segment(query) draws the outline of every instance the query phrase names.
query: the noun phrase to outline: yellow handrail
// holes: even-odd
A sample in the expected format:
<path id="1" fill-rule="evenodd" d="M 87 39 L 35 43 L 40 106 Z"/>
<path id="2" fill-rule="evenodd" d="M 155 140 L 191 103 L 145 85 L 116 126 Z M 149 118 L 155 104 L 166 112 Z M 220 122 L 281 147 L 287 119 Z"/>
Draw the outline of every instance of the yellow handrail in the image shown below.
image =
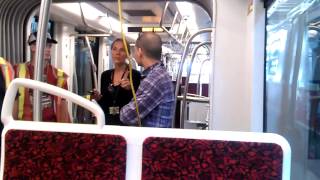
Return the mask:
<path id="1" fill-rule="evenodd" d="M 123 41 L 123 42 L 127 56 L 129 59 L 129 76 L 131 89 L 135 104 L 137 116 L 138 125 L 140 126 L 142 125 L 141 122 L 140 116 L 139 109 L 135 92 L 133 84 L 132 75 L 132 65 L 131 58 L 129 53 L 128 48 L 126 41 L 125 36 L 123 29 L 123 24 L 122 11 L 122 7 L 121 0 L 118 0 L 118 4 L 119 18 L 121 26 L 121 33 Z"/>

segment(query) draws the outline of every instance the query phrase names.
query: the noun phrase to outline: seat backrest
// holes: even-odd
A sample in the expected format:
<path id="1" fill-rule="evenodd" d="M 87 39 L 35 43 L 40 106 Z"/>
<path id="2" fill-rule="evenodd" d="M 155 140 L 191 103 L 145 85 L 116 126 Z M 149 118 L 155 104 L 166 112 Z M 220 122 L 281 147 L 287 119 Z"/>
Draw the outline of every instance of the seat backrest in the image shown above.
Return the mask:
<path id="1" fill-rule="evenodd" d="M 283 151 L 280 145 L 273 143 L 248 142 L 240 141 L 210 140 L 197 139 L 175 138 L 151 137 L 145 140 L 143 144 L 143 152 L 142 179 L 227 179 L 282 179 Z"/>
<path id="2" fill-rule="evenodd" d="M 21 130 L 9 130 L 5 136 L 5 146 L 4 179 L 72 179 L 125 179 L 126 157 L 126 141 L 122 136 L 116 135 L 99 134 L 77 133 L 39 131 Z"/>
<path id="3" fill-rule="evenodd" d="M 1 138 L 1 164 L 0 179 L 114 179 L 131 179 L 135 180 L 146 179 L 281 179 L 290 180 L 291 152 L 289 144 L 284 138 L 276 134 L 264 133 L 219 131 L 132 127 L 110 126 L 103 126 L 104 122 L 103 112 L 99 106 L 79 96 L 74 95 L 65 90 L 42 83 L 25 79 L 15 80 L 9 87 L 4 102 L 7 106 L 2 109 L 1 120 L 5 125 Z M 46 92 L 51 88 L 55 95 L 70 98 L 78 104 L 84 106 L 96 115 L 98 123 L 93 125 L 45 122 L 17 121 L 12 118 L 12 105 L 18 88 L 15 84 L 31 86 Z"/>
<path id="4" fill-rule="evenodd" d="M 6 107 L 2 108 L 1 120 L 5 125 L 1 138 L 2 143 L 1 148 L 1 179 L 63 179 L 105 179 L 114 178 L 125 179 L 126 155 L 126 141 L 121 135 L 97 134 L 96 132 L 100 130 L 105 123 L 104 114 L 101 108 L 96 104 L 90 101 L 63 89 L 44 83 L 28 79 L 22 79 L 16 78 L 10 85 L 6 93 L 4 101 Z M 87 125 L 64 123 L 48 123 L 42 122 L 20 121 L 14 120 L 12 114 L 14 101 L 19 86 L 35 89 L 67 99 L 91 111 L 96 116 L 97 125 Z"/>
<path id="5" fill-rule="evenodd" d="M 101 129 L 97 129 L 81 124 L 26 122 L 21 121 L 5 127 L 2 139 L 2 164 L 1 171 L 4 179 L 19 179 L 39 177 L 41 179 L 67 179 L 109 179 L 113 178 L 138 180 L 143 179 L 281 179 L 290 180 L 291 151 L 290 147 L 285 139 L 276 134 L 260 133 L 230 132 L 195 130 L 148 128 L 112 126 L 106 126 Z"/>

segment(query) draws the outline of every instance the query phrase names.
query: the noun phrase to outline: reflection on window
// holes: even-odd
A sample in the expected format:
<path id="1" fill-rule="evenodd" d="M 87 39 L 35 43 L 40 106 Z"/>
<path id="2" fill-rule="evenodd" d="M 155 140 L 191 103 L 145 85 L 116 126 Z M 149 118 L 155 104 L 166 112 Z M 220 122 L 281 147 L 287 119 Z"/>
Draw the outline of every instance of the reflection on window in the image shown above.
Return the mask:
<path id="1" fill-rule="evenodd" d="M 267 29 L 266 58 L 266 74 L 265 79 L 266 83 L 265 110 L 266 131 L 283 135 L 290 143 L 292 150 L 292 162 L 291 179 L 296 180 L 304 179 L 309 180 L 320 179 L 320 174 L 319 170 L 320 162 L 320 1 L 300 1 L 288 0 L 286 1 L 276 1 L 274 8 L 268 10 Z"/>
<path id="2" fill-rule="evenodd" d="M 286 42 L 287 38 L 287 32 L 285 29 L 281 29 L 278 31 L 272 32 L 268 32 L 268 37 L 270 37 L 270 39 L 268 39 L 266 48 L 267 50 L 266 57 L 266 78 L 271 81 L 278 82 L 282 81 L 281 80 L 281 76 L 282 72 L 280 67 L 281 63 L 279 62 L 284 61 L 283 56 L 282 56 L 285 49 Z"/>

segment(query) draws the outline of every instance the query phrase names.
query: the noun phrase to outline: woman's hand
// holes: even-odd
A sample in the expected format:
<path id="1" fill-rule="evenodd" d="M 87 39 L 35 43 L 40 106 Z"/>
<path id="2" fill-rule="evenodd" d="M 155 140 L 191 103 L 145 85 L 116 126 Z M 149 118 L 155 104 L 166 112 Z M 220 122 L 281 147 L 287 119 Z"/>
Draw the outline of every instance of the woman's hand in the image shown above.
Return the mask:
<path id="1" fill-rule="evenodd" d="M 102 97 L 101 93 L 96 89 L 94 89 L 91 91 L 91 95 L 92 99 L 96 99 L 94 100 L 99 101 Z"/>
<path id="2" fill-rule="evenodd" d="M 122 79 L 120 82 L 120 86 L 125 89 L 127 90 L 131 90 L 130 82 L 129 79 Z"/>

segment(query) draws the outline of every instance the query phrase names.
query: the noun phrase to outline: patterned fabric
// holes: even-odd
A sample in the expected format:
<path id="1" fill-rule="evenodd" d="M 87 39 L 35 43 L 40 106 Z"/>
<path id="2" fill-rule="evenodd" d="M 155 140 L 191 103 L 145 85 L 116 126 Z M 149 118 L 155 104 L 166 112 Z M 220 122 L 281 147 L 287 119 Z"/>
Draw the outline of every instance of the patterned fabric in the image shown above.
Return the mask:
<path id="1" fill-rule="evenodd" d="M 216 179 L 220 180 L 227 179 L 250 179 L 254 180 L 263 179 L 282 179 L 282 159 L 283 153 L 281 148 L 278 144 L 263 143 L 227 141 L 209 140 L 202 140 L 171 138 L 162 138 L 152 137 L 147 139 L 146 139 L 143 145 L 143 166 L 142 179 L 146 180 L 165 179 Z"/>
<path id="2" fill-rule="evenodd" d="M 136 93 L 140 116 L 142 122 L 142 126 L 149 127 L 165 127 L 163 128 L 171 127 L 171 122 L 173 111 L 173 104 L 174 100 L 173 89 L 173 85 L 170 77 L 163 65 L 158 63 L 142 72 L 145 77 L 141 82 L 139 87 Z M 120 115 L 120 119 L 123 123 L 131 125 L 136 125 L 137 123 L 135 103 L 131 99 L 130 103 L 125 106 L 121 109 Z"/>
<path id="3" fill-rule="evenodd" d="M 125 179 L 126 161 L 126 141 L 122 136 L 112 135 L 73 133 L 48 132 L 36 131 L 11 130 L 6 133 L 4 179 L 91 179 Z"/>
<path id="4" fill-rule="evenodd" d="M 14 71 L 12 66 L 11 65 L 11 64 L 1 57 L 0 58 L 0 70 L 3 77 L 3 80 L 5 81 L 1 81 L 5 83 L 5 87 L 8 88 L 9 85 L 12 80 L 13 80 L 14 76 Z"/>

